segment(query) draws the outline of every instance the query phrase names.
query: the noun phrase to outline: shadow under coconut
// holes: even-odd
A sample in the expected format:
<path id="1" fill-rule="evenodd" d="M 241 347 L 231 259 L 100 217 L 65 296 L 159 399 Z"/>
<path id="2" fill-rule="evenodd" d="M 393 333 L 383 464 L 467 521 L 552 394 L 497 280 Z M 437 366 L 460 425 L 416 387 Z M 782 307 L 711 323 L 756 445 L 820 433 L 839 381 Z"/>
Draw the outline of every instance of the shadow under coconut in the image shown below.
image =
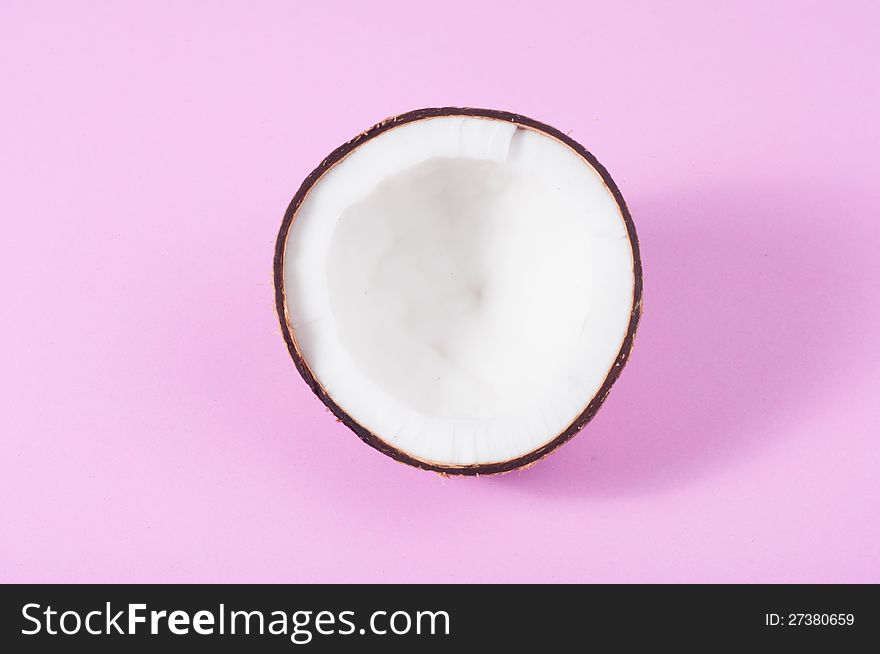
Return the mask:
<path id="1" fill-rule="evenodd" d="M 765 441 L 789 432 L 780 426 L 801 419 L 815 406 L 847 390 L 871 364 L 859 358 L 872 325 L 880 315 L 871 290 L 880 275 L 877 253 L 878 230 L 865 234 L 857 215 L 870 209 L 877 199 L 848 190 L 738 186 L 700 188 L 668 197 L 636 198 L 630 207 L 638 228 L 645 274 L 644 312 L 631 360 L 597 416 L 573 440 L 535 467 L 497 478 L 492 482 L 537 492 L 600 496 L 638 494 L 683 484 L 757 452 Z"/>

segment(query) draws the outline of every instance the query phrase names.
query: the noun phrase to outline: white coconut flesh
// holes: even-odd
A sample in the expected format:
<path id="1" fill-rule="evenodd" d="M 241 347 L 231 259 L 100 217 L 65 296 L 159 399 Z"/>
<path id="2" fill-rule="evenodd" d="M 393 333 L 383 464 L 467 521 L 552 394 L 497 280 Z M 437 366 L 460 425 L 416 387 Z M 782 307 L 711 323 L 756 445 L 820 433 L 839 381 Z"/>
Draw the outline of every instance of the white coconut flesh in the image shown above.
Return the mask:
<path id="1" fill-rule="evenodd" d="M 540 449 L 566 430 L 596 396 L 614 365 L 627 333 L 634 302 L 634 254 L 621 209 L 597 171 L 570 147 L 545 132 L 493 118 L 442 116 L 408 122 L 370 138 L 325 172 L 309 191 L 295 215 L 284 248 L 283 286 L 287 324 L 301 357 L 325 392 L 353 421 L 408 457 L 439 466 L 468 466 L 508 462 Z"/>

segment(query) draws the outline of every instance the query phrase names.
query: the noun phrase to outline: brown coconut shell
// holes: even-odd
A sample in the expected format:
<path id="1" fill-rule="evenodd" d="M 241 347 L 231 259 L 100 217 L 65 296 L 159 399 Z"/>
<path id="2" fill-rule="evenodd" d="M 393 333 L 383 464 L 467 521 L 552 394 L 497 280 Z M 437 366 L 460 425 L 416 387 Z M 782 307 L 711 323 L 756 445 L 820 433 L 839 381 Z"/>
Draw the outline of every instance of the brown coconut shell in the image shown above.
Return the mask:
<path id="1" fill-rule="evenodd" d="M 491 475 L 529 466 L 551 453 L 578 433 L 596 414 L 629 359 L 642 310 L 642 268 L 635 226 L 621 193 L 605 167 L 583 146 L 557 129 L 525 116 L 504 111 L 475 108 L 444 107 L 419 109 L 386 119 L 334 150 L 305 178 L 286 210 L 276 242 L 274 261 L 275 302 L 283 336 L 296 368 L 309 387 L 337 418 L 367 444 L 395 460 L 422 469 L 448 475 Z M 391 129 L 411 122 L 446 116 L 480 117 L 506 121 L 521 127 L 542 132 L 570 147 L 597 171 L 617 203 L 624 220 L 633 254 L 634 289 L 631 315 L 626 334 L 618 354 L 600 389 L 568 427 L 546 444 L 522 456 L 509 460 L 484 464 L 464 465 L 451 465 L 418 459 L 394 447 L 361 425 L 331 398 L 313 373 L 297 344 L 285 295 L 283 275 L 287 238 L 300 206 L 311 189 L 328 170 L 365 142 Z"/>

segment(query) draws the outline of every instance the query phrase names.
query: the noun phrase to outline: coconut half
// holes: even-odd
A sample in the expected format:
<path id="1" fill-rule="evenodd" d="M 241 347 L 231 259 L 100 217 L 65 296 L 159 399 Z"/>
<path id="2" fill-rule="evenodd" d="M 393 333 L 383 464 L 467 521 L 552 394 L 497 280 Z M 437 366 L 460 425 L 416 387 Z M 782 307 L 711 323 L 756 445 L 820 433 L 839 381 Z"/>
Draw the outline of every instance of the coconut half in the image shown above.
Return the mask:
<path id="1" fill-rule="evenodd" d="M 603 166 L 586 149 L 556 129 L 520 115 L 484 109 L 444 108 L 419 110 L 385 120 L 334 151 L 304 181 L 287 210 L 278 236 L 274 265 L 276 301 L 283 334 L 298 371 L 318 397 L 365 442 L 398 461 L 447 474 L 493 474 L 532 464 L 572 437 L 593 417 L 628 359 L 641 310 L 641 267 L 635 229 L 621 194 Z"/>

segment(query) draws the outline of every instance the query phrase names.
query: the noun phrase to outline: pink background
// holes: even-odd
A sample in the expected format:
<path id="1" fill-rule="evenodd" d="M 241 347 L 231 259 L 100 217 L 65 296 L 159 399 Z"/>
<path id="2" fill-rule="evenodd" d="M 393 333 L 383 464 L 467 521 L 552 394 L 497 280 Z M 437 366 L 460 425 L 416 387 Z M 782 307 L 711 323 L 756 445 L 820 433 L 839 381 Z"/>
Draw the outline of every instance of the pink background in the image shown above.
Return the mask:
<path id="1" fill-rule="evenodd" d="M 880 188 L 878 184 L 880 15 L 873 2 L 654 2 L 202 3 L 10 3 L 0 8 L 0 198 L 2 375 L 0 379 L 0 580 L 40 582 L 575 581 L 879 582 L 880 578 Z M 530 470 L 498 478 L 448 480 L 399 465 L 370 449 L 330 417 L 292 368 L 273 311 L 270 259 L 282 214 L 301 180 L 334 147 L 389 114 L 450 103 L 519 111 L 570 132 L 606 164 L 627 198 L 641 237 L 645 272 L 645 314 L 631 362 L 597 418 L 571 444 Z"/>

